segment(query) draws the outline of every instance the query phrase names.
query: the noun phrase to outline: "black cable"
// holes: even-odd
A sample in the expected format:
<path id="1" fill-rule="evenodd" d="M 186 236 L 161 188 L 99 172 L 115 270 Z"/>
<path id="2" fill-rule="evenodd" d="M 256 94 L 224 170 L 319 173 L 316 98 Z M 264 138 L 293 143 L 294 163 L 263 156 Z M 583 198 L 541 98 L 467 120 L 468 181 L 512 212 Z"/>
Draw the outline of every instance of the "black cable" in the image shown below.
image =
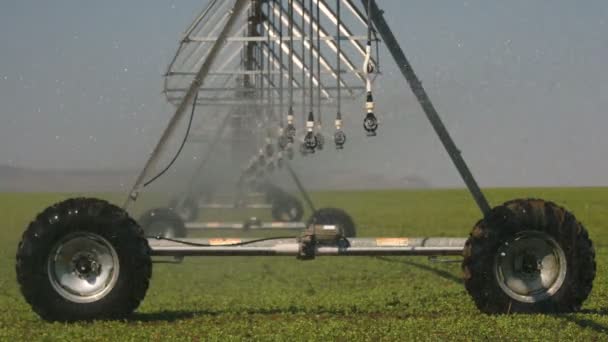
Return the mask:
<path id="1" fill-rule="evenodd" d="M 192 109 L 188 124 L 187 129 L 182 142 L 178 150 L 168 165 L 160 172 L 152 178 L 143 184 L 144 188 L 151 184 L 166 173 L 173 165 L 176 161 L 180 155 L 184 147 L 190 132 L 193 120 L 197 102 L 198 96 L 198 88 L 192 104 Z"/>
<path id="2" fill-rule="evenodd" d="M 290 236 L 274 237 L 257 239 L 238 243 L 217 245 L 205 244 L 197 243 L 181 240 L 169 238 L 161 236 L 146 236 L 146 238 L 150 238 L 158 240 L 163 240 L 178 243 L 185 245 L 197 247 L 231 247 L 242 246 L 260 242 L 276 240 L 287 239 L 297 239 L 297 236 Z"/>

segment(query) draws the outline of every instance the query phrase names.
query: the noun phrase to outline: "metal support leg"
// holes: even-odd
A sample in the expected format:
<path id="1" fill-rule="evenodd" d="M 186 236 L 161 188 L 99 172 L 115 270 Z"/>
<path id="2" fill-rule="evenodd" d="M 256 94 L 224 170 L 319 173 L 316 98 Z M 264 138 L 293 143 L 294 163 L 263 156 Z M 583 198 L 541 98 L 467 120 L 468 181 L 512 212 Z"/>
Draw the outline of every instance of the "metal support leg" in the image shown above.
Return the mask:
<path id="1" fill-rule="evenodd" d="M 491 209 L 489 204 L 474 178 L 466 163 L 462 157 L 461 152 L 457 147 L 443 123 L 421 83 L 383 16 L 383 11 L 380 10 L 375 0 L 365 0 L 361 0 L 366 9 L 369 1 L 371 1 L 371 18 L 373 23 L 396 63 L 405 78 L 434 129 L 464 181 L 477 204 L 484 216 L 488 215 Z"/>

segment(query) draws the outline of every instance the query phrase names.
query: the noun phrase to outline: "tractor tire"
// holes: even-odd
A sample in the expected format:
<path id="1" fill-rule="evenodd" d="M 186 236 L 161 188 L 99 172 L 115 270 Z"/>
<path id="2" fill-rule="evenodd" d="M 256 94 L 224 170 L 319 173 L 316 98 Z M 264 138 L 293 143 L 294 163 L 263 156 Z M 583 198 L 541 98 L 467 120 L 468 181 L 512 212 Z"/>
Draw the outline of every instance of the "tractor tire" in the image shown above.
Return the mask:
<path id="1" fill-rule="evenodd" d="M 146 237 L 182 238 L 187 236 L 187 230 L 181 217 L 169 208 L 159 208 L 155 209 L 152 209 L 144 213 L 140 218 L 139 223 L 143 229 Z"/>
<path id="2" fill-rule="evenodd" d="M 137 223 L 122 209 L 103 200 L 84 198 L 77 198 L 58 203 L 46 209 L 32 221 L 24 233 L 18 248 L 16 259 L 16 273 L 21 292 L 34 311 L 43 319 L 49 321 L 88 321 L 102 319 L 122 319 L 128 316 L 137 308 L 147 292 L 152 270 L 149 245 Z"/>
<path id="3" fill-rule="evenodd" d="M 592 243 L 585 228 L 571 213 L 553 203 L 537 199 L 520 199 L 507 202 L 493 209 L 490 214 L 476 224 L 465 245 L 463 267 L 465 286 L 480 311 L 490 314 L 527 313 L 560 313 L 578 311 L 591 291 L 596 272 L 595 253 Z"/>
<path id="4" fill-rule="evenodd" d="M 307 226 L 314 224 L 323 225 L 336 225 L 340 226 L 342 230 L 345 237 L 356 237 L 356 227 L 354 222 L 351 216 L 347 214 L 344 210 L 336 208 L 323 208 L 315 211 L 308 221 Z"/>
<path id="5" fill-rule="evenodd" d="M 287 194 L 284 194 L 279 196 L 274 196 L 272 202 L 272 206 L 271 213 L 274 220 L 282 222 L 297 222 L 301 221 L 303 216 L 304 212 L 303 206 L 299 199 L 291 195 Z"/>

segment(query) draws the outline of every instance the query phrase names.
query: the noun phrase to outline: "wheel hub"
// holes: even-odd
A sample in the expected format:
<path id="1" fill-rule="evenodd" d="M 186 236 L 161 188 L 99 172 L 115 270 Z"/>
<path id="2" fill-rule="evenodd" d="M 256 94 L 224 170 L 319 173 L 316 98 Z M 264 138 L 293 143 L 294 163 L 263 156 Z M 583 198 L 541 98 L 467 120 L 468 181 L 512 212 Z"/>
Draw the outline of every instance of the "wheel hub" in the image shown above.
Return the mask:
<path id="1" fill-rule="evenodd" d="M 77 254 L 72 260 L 73 270 L 76 275 L 82 279 L 86 279 L 100 275 L 102 266 L 98 262 L 93 254 L 89 253 L 85 253 L 81 255 Z"/>
<path id="2" fill-rule="evenodd" d="M 530 251 L 526 251 L 522 259 L 521 271 L 526 275 L 533 277 L 539 274 L 543 267 L 542 265 L 542 261 L 535 257 Z"/>
<path id="3" fill-rule="evenodd" d="M 533 303 L 547 299 L 556 293 L 562 286 L 565 280 L 567 264 L 565 254 L 559 244 L 550 236 L 542 232 L 530 231 L 520 232 L 514 239 L 504 243 L 499 249 L 495 261 L 494 273 L 498 284 L 507 295 L 519 301 Z"/>
<path id="4" fill-rule="evenodd" d="M 119 273 L 119 260 L 116 251 L 110 242 L 101 236 L 93 233 L 85 232 L 77 232 L 68 235 L 59 241 L 52 249 L 48 259 L 47 270 L 50 283 L 57 293 L 67 300 L 78 303 L 88 303 L 96 301 L 107 295 L 113 288 L 117 281 Z"/>

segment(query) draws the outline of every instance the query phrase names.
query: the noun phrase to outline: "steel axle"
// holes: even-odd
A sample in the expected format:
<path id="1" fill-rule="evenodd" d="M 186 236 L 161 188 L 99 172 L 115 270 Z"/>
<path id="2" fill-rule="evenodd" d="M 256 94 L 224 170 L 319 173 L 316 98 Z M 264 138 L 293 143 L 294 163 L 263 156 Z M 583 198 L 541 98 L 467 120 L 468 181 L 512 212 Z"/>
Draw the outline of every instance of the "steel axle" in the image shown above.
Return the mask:
<path id="1" fill-rule="evenodd" d="M 402 237 L 400 238 L 345 238 L 333 244 L 317 244 L 315 250 L 315 256 L 413 256 L 418 255 L 422 256 L 439 255 L 461 255 L 467 238 L 447 238 L 443 237 L 419 238 L 412 238 Z M 177 257 L 190 256 L 298 256 L 301 245 L 298 238 L 289 238 L 246 243 L 255 239 L 230 238 L 224 239 L 196 239 L 191 238 L 180 240 L 181 242 L 153 239 L 148 239 L 153 256 L 173 256 Z"/>

